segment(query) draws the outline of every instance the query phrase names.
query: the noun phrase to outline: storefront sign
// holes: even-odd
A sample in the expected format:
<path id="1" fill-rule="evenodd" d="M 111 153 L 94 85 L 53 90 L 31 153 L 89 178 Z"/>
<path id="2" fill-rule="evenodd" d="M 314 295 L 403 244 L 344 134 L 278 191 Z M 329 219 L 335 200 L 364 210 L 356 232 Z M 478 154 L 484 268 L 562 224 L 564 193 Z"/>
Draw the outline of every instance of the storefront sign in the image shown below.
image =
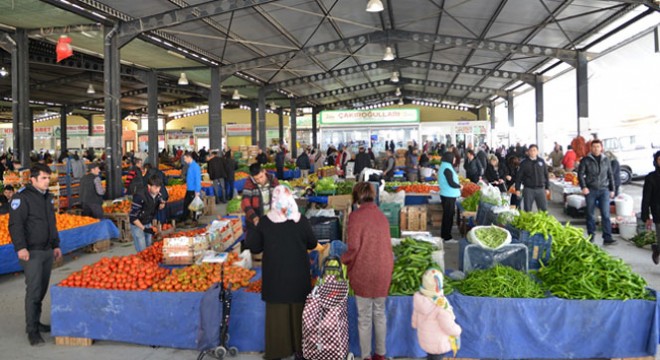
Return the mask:
<path id="1" fill-rule="evenodd" d="M 87 145 L 88 147 L 99 148 L 104 148 L 105 146 L 105 137 L 103 136 L 91 136 L 87 138 Z"/>
<path id="2" fill-rule="evenodd" d="M 209 126 L 194 126 L 193 130 L 193 134 L 197 136 L 208 136 L 209 134 Z"/>
<path id="3" fill-rule="evenodd" d="M 483 135 L 487 134 L 487 130 L 485 126 L 473 126 L 473 134 L 482 135 Z"/>
<path id="4" fill-rule="evenodd" d="M 67 135 L 71 136 L 72 135 L 88 135 L 88 125 L 67 125 Z"/>
<path id="5" fill-rule="evenodd" d="M 35 137 L 36 136 L 52 136 L 53 132 L 53 128 L 51 127 L 34 127 L 33 129 Z"/>
<path id="6" fill-rule="evenodd" d="M 13 128 L 11 127 L 7 128 L 3 128 L 2 130 L 2 133 L 6 135 L 12 135 L 13 133 Z"/>
<path id="7" fill-rule="evenodd" d="M 357 125 L 362 124 L 366 125 L 377 124 L 420 123 L 420 114 L 418 109 L 390 109 L 388 110 L 366 110 L 344 111 L 322 111 L 320 114 L 320 121 L 322 125 Z"/>
<path id="8" fill-rule="evenodd" d="M 100 125 L 93 125 L 92 132 L 93 135 L 100 135 L 105 133 L 105 126 L 102 124 L 98 124 Z"/>
<path id="9" fill-rule="evenodd" d="M 250 136 L 251 134 L 251 125 L 249 124 L 227 124 L 226 127 L 226 132 L 227 136 Z"/>
<path id="10" fill-rule="evenodd" d="M 312 128 L 312 116 L 310 115 L 306 115 L 304 116 L 297 116 L 296 119 L 296 125 L 298 129 L 305 128 Z"/>
<path id="11" fill-rule="evenodd" d="M 279 137 L 279 129 L 277 130 L 267 130 L 266 133 L 266 138 L 269 139 L 278 139 Z"/>

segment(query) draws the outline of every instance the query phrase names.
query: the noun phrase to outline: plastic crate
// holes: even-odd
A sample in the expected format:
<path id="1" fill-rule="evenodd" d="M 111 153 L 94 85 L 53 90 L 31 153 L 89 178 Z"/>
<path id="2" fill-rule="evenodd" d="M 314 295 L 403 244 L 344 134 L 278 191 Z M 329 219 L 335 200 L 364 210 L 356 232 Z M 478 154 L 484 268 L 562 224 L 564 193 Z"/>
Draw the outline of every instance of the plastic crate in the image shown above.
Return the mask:
<path id="1" fill-rule="evenodd" d="M 548 264 L 550 260 L 551 254 L 552 237 L 549 235 L 547 241 L 542 234 L 530 234 L 528 231 L 515 228 L 511 225 L 507 225 L 506 229 L 511 233 L 512 239 L 512 243 L 517 244 L 524 244 L 528 249 L 528 259 L 529 263 L 528 265 L 529 269 L 534 270 L 540 269 L 541 263 Z"/>
<path id="2" fill-rule="evenodd" d="M 317 240 L 325 239 L 334 240 L 341 240 L 341 231 L 338 218 L 334 218 L 316 224 L 312 224 L 312 229 L 315 236 Z"/>
<path id="3" fill-rule="evenodd" d="M 465 247 L 464 254 L 464 272 L 468 273 L 473 270 L 482 269 L 488 269 L 493 267 L 498 264 L 511 267 L 517 270 L 527 272 L 529 263 L 528 258 L 528 250 L 526 246 L 522 244 L 511 244 L 503 246 L 495 250 L 482 248 L 481 246 L 474 244 L 470 244 Z"/>
<path id="4" fill-rule="evenodd" d="M 398 226 L 390 226 L 390 234 L 392 238 L 399 238 L 400 236 L 400 227 Z"/>
<path id="5" fill-rule="evenodd" d="M 379 207 L 388 220 L 391 227 L 392 226 L 399 226 L 400 222 L 400 217 L 401 205 L 397 203 L 382 203 Z"/>

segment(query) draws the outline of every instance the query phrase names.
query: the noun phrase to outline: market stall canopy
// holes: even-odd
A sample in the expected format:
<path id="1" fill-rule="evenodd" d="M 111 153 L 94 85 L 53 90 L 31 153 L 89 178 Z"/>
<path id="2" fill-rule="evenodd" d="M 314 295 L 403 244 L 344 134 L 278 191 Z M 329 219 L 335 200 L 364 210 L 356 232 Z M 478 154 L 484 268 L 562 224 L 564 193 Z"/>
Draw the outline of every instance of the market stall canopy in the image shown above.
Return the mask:
<path id="1" fill-rule="evenodd" d="M 588 53 L 590 44 L 611 35 L 613 25 L 625 25 L 649 16 L 658 17 L 658 4 L 650 0 L 607 1 L 593 0 L 538 1 L 520 0 L 436 0 L 384 1 L 384 12 L 365 12 L 367 1 L 313 0 L 222 0 L 218 1 L 184 0 L 129 1 L 125 0 L 23 0 L 0 7 L 0 22 L 9 32 L 14 28 L 28 28 L 34 43 L 47 48 L 64 33 L 71 37 L 74 50 L 73 62 L 98 61 L 103 51 L 103 25 L 118 25 L 122 62 L 127 69 L 139 70 L 158 69 L 162 79 L 175 83 L 184 71 L 194 93 L 178 95 L 161 92 L 159 100 L 166 104 L 203 97 L 211 77 L 210 67 L 218 66 L 223 78 L 223 95 L 228 98 L 238 89 L 242 98 L 256 99 L 261 85 L 270 90 L 266 98 L 280 107 L 288 107 L 291 96 L 300 104 L 330 108 L 359 106 L 402 99 L 464 104 L 474 107 L 484 105 L 518 84 L 536 82 L 543 70 L 559 62 L 574 65 L 580 55 L 589 58 L 597 54 Z M 95 98 L 84 95 L 89 83 L 102 90 L 102 76 L 84 76 L 92 71 L 84 67 L 64 73 L 36 61 L 30 66 L 36 73 L 33 80 L 35 85 L 63 77 L 80 76 L 80 81 L 32 91 L 32 99 L 76 105 Z M 130 94 L 146 86 L 128 74 L 121 84 L 129 94 L 122 101 L 122 109 L 141 112 L 146 105 L 146 94 Z M 0 83 L 0 91 L 7 93 L 9 82 L 4 78 Z M 10 60 L 4 53 L 3 66 Z"/>

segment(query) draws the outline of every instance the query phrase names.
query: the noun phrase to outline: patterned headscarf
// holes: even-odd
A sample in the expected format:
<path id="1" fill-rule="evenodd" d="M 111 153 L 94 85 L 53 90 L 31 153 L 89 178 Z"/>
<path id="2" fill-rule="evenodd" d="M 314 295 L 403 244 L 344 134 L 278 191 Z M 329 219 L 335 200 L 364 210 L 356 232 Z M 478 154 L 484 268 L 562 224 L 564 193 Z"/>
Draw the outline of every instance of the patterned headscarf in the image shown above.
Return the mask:
<path id="1" fill-rule="evenodd" d="M 298 209 L 298 206 L 289 188 L 279 184 L 272 192 L 271 207 L 267 215 L 270 220 L 275 223 L 282 223 L 288 220 L 292 220 L 297 223 L 300 219 L 301 215 Z"/>
<path id="2" fill-rule="evenodd" d="M 429 269 L 424 274 L 422 278 L 422 283 L 420 287 L 420 293 L 433 301 L 437 305 L 448 311 L 455 320 L 455 316 L 451 305 L 444 295 L 443 287 L 444 283 L 444 278 L 442 272 L 437 269 Z M 459 338 L 450 335 L 449 340 L 454 356 L 460 348 L 460 338 Z"/>

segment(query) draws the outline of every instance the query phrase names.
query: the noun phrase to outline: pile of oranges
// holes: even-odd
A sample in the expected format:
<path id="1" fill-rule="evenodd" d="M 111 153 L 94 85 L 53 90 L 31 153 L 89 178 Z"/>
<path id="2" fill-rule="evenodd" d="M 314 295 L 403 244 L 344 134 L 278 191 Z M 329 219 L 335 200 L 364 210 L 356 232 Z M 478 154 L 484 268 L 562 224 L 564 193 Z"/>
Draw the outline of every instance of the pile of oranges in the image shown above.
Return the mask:
<path id="1" fill-rule="evenodd" d="M 168 202 L 172 203 L 173 202 L 182 201 L 185 197 L 186 189 L 186 185 L 184 184 L 180 184 L 182 185 L 177 185 L 167 186 L 167 189 L 169 196 Z"/>
<path id="2" fill-rule="evenodd" d="M 182 173 L 182 171 L 181 170 L 173 169 L 168 169 L 170 170 L 165 170 L 164 173 L 167 176 L 177 177 L 181 177 Z"/>
<path id="3" fill-rule="evenodd" d="M 91 224 L 99 222 L 101 220 L 90 217 L 62 213 L 62 214 L 57 213 L 56 216 L 57 230 L 62 231 Z"/>
<path id="4" fill-rule="evenodd" d="M 157 263 L 147 262 L 135 255 L 130 256 L 105 258 L 92 265 L 83 266 L 82 270 L 73 273 L 60 283 L 60 286 L 133 291 L 145 290 L 149 288 L 154 284 L 160 281 L 168 275 L 169 270 L 160 268 Z"/>
<path id="5" fill-rule="evenodd" d="M 112 205 L 107 206 L 103 206 L 103 209 L 104 213 L 129 213 L 131 208 L 131 201 L 127 200 L 123 200 L 120 202 L 113 202 Z"/>
<path id="6" fill-rule="evenodd" d="M 158 166 L 159 170 L 164 171 L 173 169 L 172 168 L 171 166 L 160 163 Z"/>
<path id="7" fill-rule="evenodd" d="M 249 175 L 245 172 L 240 171 L 235 173 L 235 179 L 236 181 L 244 179 L 248 177 Z"/>

